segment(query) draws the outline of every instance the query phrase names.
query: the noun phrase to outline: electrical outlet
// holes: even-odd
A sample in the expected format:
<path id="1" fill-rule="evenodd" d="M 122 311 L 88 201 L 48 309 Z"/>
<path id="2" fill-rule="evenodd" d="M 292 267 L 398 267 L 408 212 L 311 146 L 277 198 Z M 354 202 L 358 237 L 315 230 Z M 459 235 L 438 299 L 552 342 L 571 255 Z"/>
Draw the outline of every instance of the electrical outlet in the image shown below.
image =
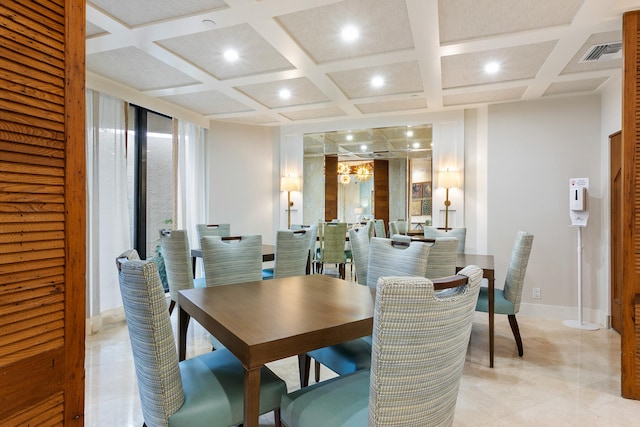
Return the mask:
<path id="1" fill-rule="evenodd" d="M 533 296 L 532 294 L 533 299 L 541 299 L 541 289 L 539 288 L 533 288 Z"/>

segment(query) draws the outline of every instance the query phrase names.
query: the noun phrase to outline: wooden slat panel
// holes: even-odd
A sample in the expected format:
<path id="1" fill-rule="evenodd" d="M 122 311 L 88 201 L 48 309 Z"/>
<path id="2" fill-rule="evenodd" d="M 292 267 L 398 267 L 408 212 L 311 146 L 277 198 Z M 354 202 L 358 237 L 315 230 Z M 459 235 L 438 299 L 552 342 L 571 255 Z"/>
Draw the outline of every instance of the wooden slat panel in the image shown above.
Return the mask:
<path id="1" fill-rule="evenodd" d="M 55 20 L 54 16 L 58 16 L 60 20 L 64 20 L 64 6 L 63 2 L 58 1 L 54 0 L 35 0 L 30 3 L 30 7 L 35 10 L 39 10 L 41 14 L 46 14 Z M 52 12 L 50 14 L 40 9 L 45 9 Z"/>
<path id="2" fill-rule="evenodd" d="M 31 299 L 22 295 L 22 299 L 17 301 L 12 304 L 0 306 L 0 316 L 17 313 L 21 311 L 27 312 L 30 310 L 49 305 L 54 305 L 58 303 L 63 302 L 64 294 L 59 287 L 54 287 L 54 292 L 44 288 L 45 292 L 38 292 L 41 288 L 35 288 L 35 290 L 30 290 L 33 295 Z M 28 314 L 24 318 L 25 319 L 29 318 Z"/>
<path id="3" fill-rule="evenodd" d="M 0 202 L 5 203 L 37 203 L 44 204 L 48 203 L 59 204 L 64 204 L 64 198 L 62 194 L 39 194 L 11 192 L 12 193 L 6 193 L 0 194 Z"/>
<path id="4" fill-rule="evenodd" d="M 16 280 L 4 284 L 4 286 L 0 287 L 0 299 L 5 294 L 14 292 L 18 292 L 24 289 L 34 289 L 54 285 L 62 285 L 64 282 L 64 269 L 60 268 L 52 268 L 44 270 L 38 270 L 37 275 L 28 277 L 26 281 L 24 276 L 22 280 Z M 8 276 L 2 276 L 3 279 Z"/>
<path id="5" fill-rule="evenodd" d="M 34 426 L 42 427 L 63 425 L 63 411 L 64 393 L 57 393 L 42 401 L 32 407 L 26 409 L 7 419 L 0 421 L 0 424 L 5 427 Z"/>
<path id="6" fill-rule="evenodd" d="M 53 258 L 51 259 L 46 259 L 38 261 L 33 261 L 26 263 L 18 263 L 0 264 L 0 276 L 6 280 L 4 283 L 10 283 L 8 278 L 12 276 L 11 273 L 17 273 L 25 271 L 30 273 L 36 278 L 39 270 L 47 270 L 52 267 L 64 266 L 66 260 L 57 258 Z"/>
<path id="7" fill-rule="evenodd" d="M 52 259 L 64 257 L 64 249 L 53 249 L 51 250 L 46 250 L 26 252 L 27 253 L 22 252 L 11 254 L 5 254 L 0 261 L 0 265 L 7 264 L 11 264 L 23 262 L 32 261 Z"/>
<path id="8" fill-rule="evenodd" d="M 52 304 L 45 306 L 37 307 L 27 311 L 22 311 L 5 315 L 1 317 L 2 321 L 2 325 L 13 325 L 5 327 L 9 328 L 19 328 L 24 329 L 23 325 L 28 325 L 32 322 L 40 321 L 40 319 L 46 319 L 42 321 L 58 320 L 58 318 L 62 319 L 64 307 L 62 301 L 58 304 Z M 14 330 L 10 329 L 5 334 L 3 331 L 3 336 Z M 1 326 L 2 329 L 5 326 Z"/>
<path id="9" fill-rule="evenodd" d="M 35 408 L 55 395 L 62 395 L 63 371 L 59 367 L 64 365 L 64 355 L 63 348 L 43 352 L 24 359 L 21 363 L 16 363 L 5 366 L 3 370 L 5 375 L 0 376 L 0 386 L 3 391 L 0 395 L 0 425 L 10 425 L 11 423 L 7 421 L 16 414 L 24 413 L 31 417 L 35 416 Z M 34 380 L 18 382 L 12 379 L 19 378 L 24 378 L 24 372 L 29 372 L 29 377 Z"/>
<path id="10" fill-rule="evenodd" d="M 18 214 L 12 213 L 0 213 L 0 223 L 9 223 L 32 222 L 55 222 L 60 221 L 64 219 L 64 215 L 56 213 L 22 213 Z"/>
<path id="11" fill-rule="evenodd" d="M 59 78 L 64 78 L 63 61 L 52 56 L 51 55 L 49 64 L 43 64 L 37 60 L 37 52 L 29 47 L 20 44 L 14 40 L 8 39 L 4 37 L 0 39 L 2 43 L 0 47 L 0 57 L 17 64 L 21 64 L 25 67 L 36 69 Z M 11 90 L 15 87 L 20 87 L 12 84 L 6 90 Z M 63 106 L 63 97 L 56 97 L 60 100 L 59 104 Z M 57 98 L 52 96 L 50 98 Z"/>
<path id="12" fill-rule="evenodd" d="M 10 233 L 27 233 L 31 232 L 52 231 L 57 231 L 64 230 L 64 224 L 57 222 L 14 222 L 12 223 L 3 223 L 3 232 L 7 234 Z"/>
<path id="13" fill-rule="evenodd" d="M 49 140 L 44 138 L 40 138 L 8 132 L 0 132 L 0 151 L 8 153 L 23 153 L 27 150 L 31 156 L 30 158 L 36 161 L 42 161 L 37 158 L 42 156 L 46 159 L 52 158 L 57 159 L 64 159 L 64 152 L 58 147 L 54 146 L 50 148 L 48 142 L 59 145 L 60 141 Z"/>
<path id="14" fill-rule="evenodd" d="M 63 285 L 64 281 L 57 284 L 53 283 L 45 284 L 42 286 L 24 286 L 20 288 L 14 288 L 14 291 L 10 293 L 3 291 L 1 294 L 7 306 L 0 309 L 0 316 L 9 313 L 14 313 L 20 310 L 50 304 L 54 302 L 61 301 Z M 23 304 L 23 309 L 17 306 Z"/>
<path id="15" fill-rule="evenodd" d="M 11 173 L 27 173 L 31 175 L 36 175 L 55 176 L 64 177 L 64 168 L 58 167 L 51 167 L 35 165 L 26 165 L 19 163 L 2 162 L 0 165 L 0 172 Z"/>
<path id="16" fill-rule="evenodd" d="M 21 242 L 19 243 L 38 241 L 60 240 L 64 240 L 64 233 L 61 231 L 44 231 L 36 233 L 0 233 L 0 245 L 2 245 L 8 243 L 14 243 Z M 0 254 L 3 250 L 2 246 L 0 246 Z"/>
<path id="17" fill-rule="evenodd" d="M 0 172 L 0 182 L 5 183 L 34 184 L 38 184 L 58 186 L 62 186 L 64 183 L 63 177 L 57 177 L 42 175 L 21 174 Z"/>
<path id="18" fill-rule="evenodd" d="M 19 39 L 23 37 L 38 46 L 46 47 L 50 47 L 61 53 L 64 49 L 64 38 L 63 25 L 57 26 L 58 30 L 47 26 L 39 22 L 40 16 L 34 16 L 30 11 L 25 8 L 18 6 L 17 2 L 0 4 L 0 26 L 4 27 L 10 31 L 10 36 L 15 39 Z M 26 15 L 20 15 L 17 11 L 26 11 Z"/>
<path id="19" fill-rule="evenodd" d="M 43 279 L 50 279 L 52 283 L 64 283 L 64 264 L 57 260 L 49 260 L 47 261 L 53 265 L 45 267 L 42 267 L 36 270 L 25 270 L 7 273 L 0 276 L 0 281 L 4 284 L 2 288 L 7 289 L 17 284 L 24 287 L 35 286 Z M 62 275 L 62 279 L 58 278 Z"/>
<path id="20" fill-rule="evenodd" d="M 64 186 L 33 184 L 17 183 L 6 183 L 0 181 L 0 192 L 13 193 L 43 194 L 58 195 L 64 195 Z"/>
<path id="21" fill-rule="evenodd" d="M 41 240 L 29 242 L 26 241 L 8 244 L 0 244 L 0 254 L 9 253 L 28 252 L 45 250 L 50 249 L 63 249 L 65 246 L 65 241 L 62 239 L 58 240 Z"/>
<path id="22" fill-rule="evenodd" d="M 84 405 L 85 219 L 84 80 L 85 2 L 76 0 L 22 0 L 18 2 L 0 2 L 0 70 L 0 159 L 0 289 L 0 421 L 0 425 L 82 425 Z"/>

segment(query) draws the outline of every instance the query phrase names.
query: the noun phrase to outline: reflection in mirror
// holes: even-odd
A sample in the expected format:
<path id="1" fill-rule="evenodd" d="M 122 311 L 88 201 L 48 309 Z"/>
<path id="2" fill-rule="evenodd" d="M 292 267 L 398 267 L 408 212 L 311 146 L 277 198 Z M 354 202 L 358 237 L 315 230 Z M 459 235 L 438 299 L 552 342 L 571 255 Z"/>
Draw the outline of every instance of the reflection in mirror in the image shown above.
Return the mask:
<path id="1" fill-rule="evenodd" d="M 306 225 L 321 220 L 338 219 L 345 222 L 356 222 L 363 219 L 384 219 L 387 229 L 389 220 L 405 220 L 411 223 L 411 229 L 418 229 L 431 224 L 432 158 L 432 126 L 428 124 L 416 126 L 401 126 L 304 134 L 304 165 L 303 220 Z M 326 179 L 327 167 L 331 168 L 332 179 Z"/>

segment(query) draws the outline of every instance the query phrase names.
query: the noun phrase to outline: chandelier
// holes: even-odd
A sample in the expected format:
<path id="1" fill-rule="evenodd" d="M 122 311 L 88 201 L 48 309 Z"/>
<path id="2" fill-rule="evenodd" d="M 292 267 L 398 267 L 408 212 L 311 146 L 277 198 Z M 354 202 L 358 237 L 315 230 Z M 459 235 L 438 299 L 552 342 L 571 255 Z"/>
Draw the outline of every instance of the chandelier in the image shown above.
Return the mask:
<path id="1" fill-rule="evenodd" d="M 361 182 L 365 182 L 371 178 L 373 173 L 372 172 L 370 165 L 366 164 L 362 164 L 356 167 L 356 180 L 360 181 Z"/>
<path id="2" fill-rule="evenodd" d="M 341 162 L 342 163 L 338 163 L 337 169 L 337 173 L 340 175 L 348 175 L 350 172 L 350 167 L 347 163 Z"/>
<path id="3" fill-rule="evenodd" d="M 340 175 L 339 176 L 339 182 L 344 185 L 350 184 L 351 178 L 348 174 L 342 174 Z"/>

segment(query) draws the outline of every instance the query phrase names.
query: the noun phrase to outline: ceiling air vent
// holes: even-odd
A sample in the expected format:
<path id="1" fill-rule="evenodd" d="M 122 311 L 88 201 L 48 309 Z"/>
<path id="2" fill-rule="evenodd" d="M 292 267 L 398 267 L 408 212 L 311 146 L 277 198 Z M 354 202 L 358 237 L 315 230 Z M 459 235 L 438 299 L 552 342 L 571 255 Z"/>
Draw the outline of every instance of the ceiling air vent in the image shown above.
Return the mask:
<path id="1" fill-rule="evenodd" d="M 615 42 L 611 43 L 607 43 L 603 44 L 593 45 L 581 59 L 579 62 L 581 63 L 600 62 L 614 59 L 618 59 L 622 57 L 622 42 Z"/>

